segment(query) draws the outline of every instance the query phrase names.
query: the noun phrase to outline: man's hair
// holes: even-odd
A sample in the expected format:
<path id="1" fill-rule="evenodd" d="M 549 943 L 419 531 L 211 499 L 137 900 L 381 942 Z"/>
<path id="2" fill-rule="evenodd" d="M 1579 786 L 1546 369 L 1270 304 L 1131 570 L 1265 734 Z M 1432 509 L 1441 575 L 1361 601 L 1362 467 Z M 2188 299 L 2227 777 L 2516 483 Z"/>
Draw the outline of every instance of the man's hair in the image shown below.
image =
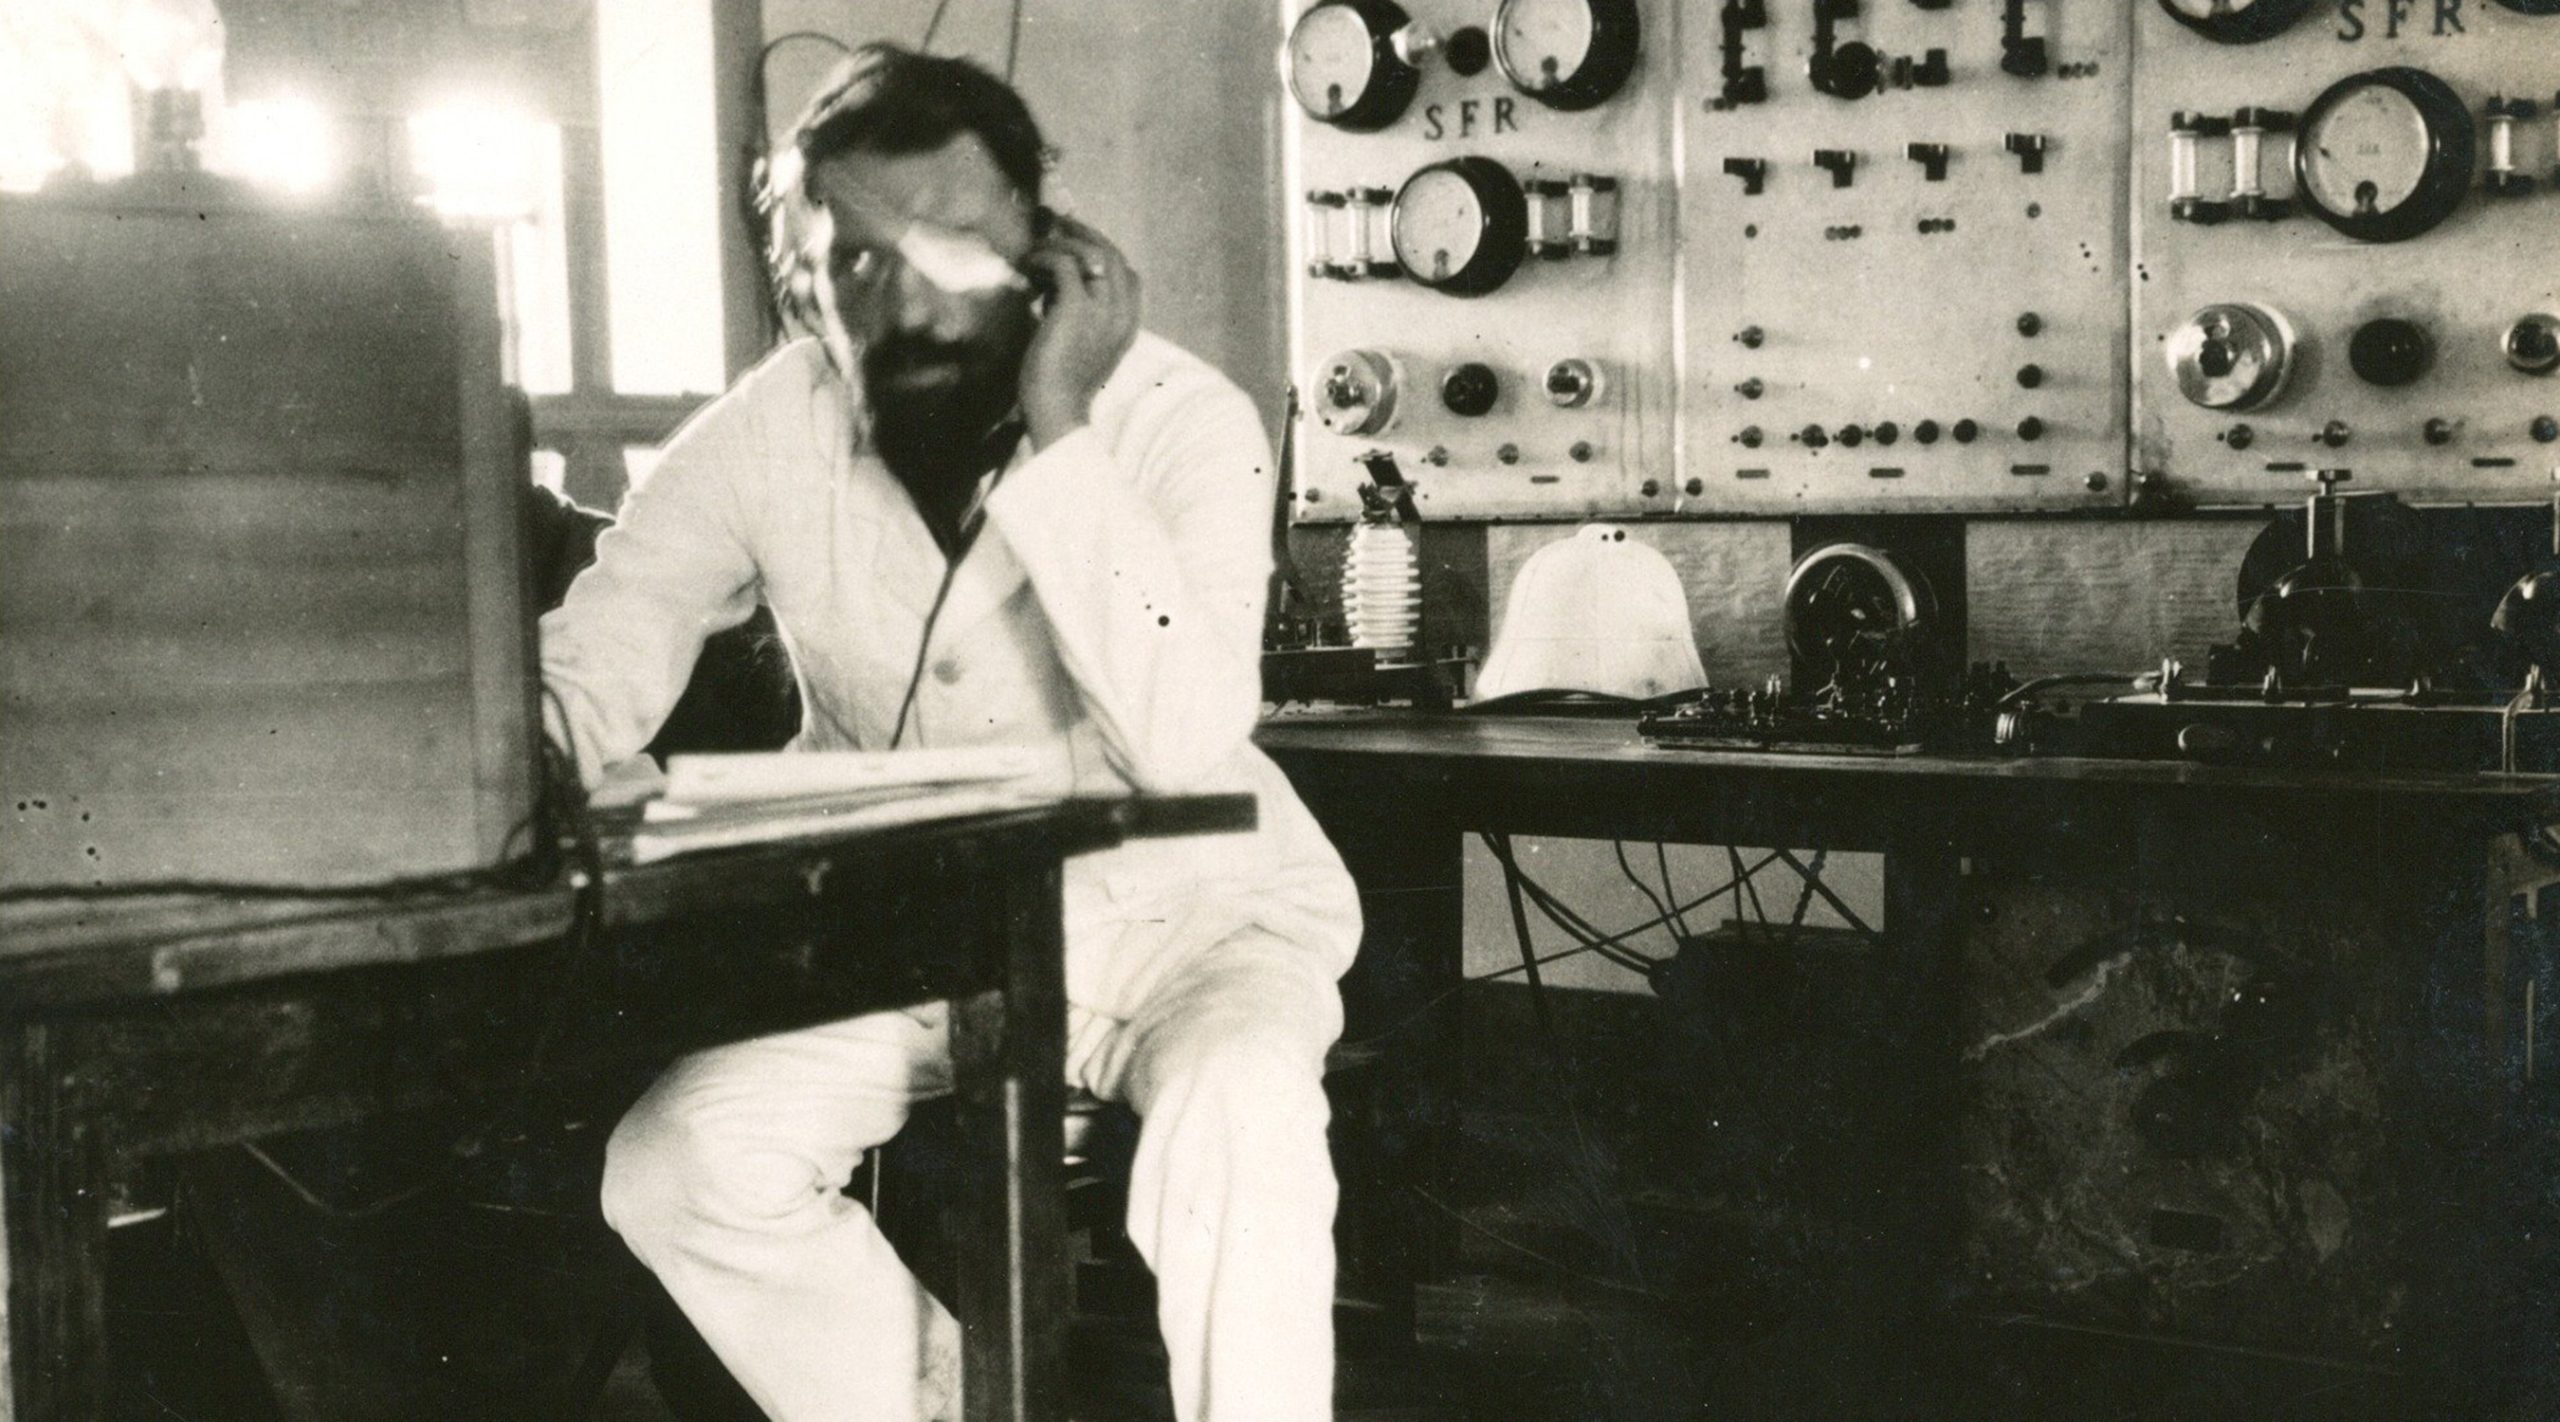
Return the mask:
<path id="1" fill-rule="evenodd" d="M 978 136 L 1003 174 L 1031 204 L 1039 201 L 1046 151 L 1040 131 L 1021 98 L 1007 84 L 968 60 L 919 54 L 888 43 L 872 43 L 854 51 L 810 102 L 797 127 L 796 144 L 803 176 L 824 161 L 852 150 L 901 156 L 937 150 L 963 132 Z"/>

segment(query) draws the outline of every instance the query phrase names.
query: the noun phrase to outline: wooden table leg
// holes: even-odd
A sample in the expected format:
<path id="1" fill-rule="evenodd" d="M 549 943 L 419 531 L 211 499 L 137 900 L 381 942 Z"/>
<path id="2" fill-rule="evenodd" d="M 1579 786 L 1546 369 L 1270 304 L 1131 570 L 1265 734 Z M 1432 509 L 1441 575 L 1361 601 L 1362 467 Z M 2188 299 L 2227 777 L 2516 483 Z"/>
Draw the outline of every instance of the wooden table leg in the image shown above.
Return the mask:
<path id="1" fill-rule="evenodd" d="M 1055 865 L 1003 884 L 989 928 L 1000 935 L 1006 988 L 955 1001 L 950 1019 L 962 1167 L 951 1211 L 958 1256 L 958 1313 L 964 1332 L 965 1414 L 969 1422 L 1055 1422 L 1065 1416 L 1064 1342 L 1068 1320 L 1063 1168 L 1064 956 L 1060 873 Z"/>
<path id="2" fill-rule="evenodd" d="M 1445 1277 L 1455 1267 L 1460 1243 L 1456 1218 L 1425 1201 L 1421 1191 L 1445 1200 L 1459 1170 L 1460 1100 L 1464 1074 L 1462 837 L 1453 825 L 1423 816 L 1398 816 L 1372 803 L 1358 816 L 1334 801 L 1325 823 L 1357 880 L 1365 923 L 1359 956 L 1343 983 L 1347 1042 L 1376 1042 L 1380 1058 L 1359 1083 L 1364 1114 L 1341 1122 L 1335 1133 L 1342 1195 L 1338 1231 L 1345 1289 L 1384 1307 L 1386 1329 L 1408 1342 L 1412 1336 L 1417 1285 Z"/>
<path id="3" fill-rule="evenodd" d="M 15 1023 L 0 1032 L 0 1216 L 6 1239 L 5 1395 L 0 1395 L 0 1418 L 30 1422 L 79 1422 L 105 1417 L 107 1391 L 103 1271 L 106 1218 L 100 1146 L 93 1126 L 77 1108 L 75 1085 L 56 1030 L 42 1023 Z"/>

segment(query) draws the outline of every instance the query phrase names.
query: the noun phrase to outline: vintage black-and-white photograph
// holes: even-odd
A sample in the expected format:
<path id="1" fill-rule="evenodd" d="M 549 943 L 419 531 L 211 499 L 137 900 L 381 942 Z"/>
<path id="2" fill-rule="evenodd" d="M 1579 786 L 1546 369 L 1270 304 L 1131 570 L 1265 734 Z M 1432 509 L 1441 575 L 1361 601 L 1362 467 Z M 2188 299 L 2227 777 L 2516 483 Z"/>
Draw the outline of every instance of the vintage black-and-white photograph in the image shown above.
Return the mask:
<path id="1" fill-rule="evenodd" d="M 2560 0 L 0 0 L 0 1422 L 2552 1422 L 2560 1413 L 2560 268 Z"/>

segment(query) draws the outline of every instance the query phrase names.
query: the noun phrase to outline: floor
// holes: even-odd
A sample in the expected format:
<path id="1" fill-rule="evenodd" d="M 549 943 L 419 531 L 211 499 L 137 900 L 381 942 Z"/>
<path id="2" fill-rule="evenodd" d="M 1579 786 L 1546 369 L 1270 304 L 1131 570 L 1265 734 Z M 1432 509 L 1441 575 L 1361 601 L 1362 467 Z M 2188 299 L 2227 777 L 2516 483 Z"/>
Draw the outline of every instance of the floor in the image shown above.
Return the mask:
<path id="1" fill-rule="evenodd" d="M 1455 1267 L 1419 1295 L 1409 1332 L 1355 1299 L 1341 1311 L 1340 1422 L 1740 1422 L 1803 1418 L 1955 1422 L 2405 1422 L 2387 1379 L 2270 1356 L 2176 1348 L 2008 1321 L 1949 1322 L 1928 1333 L 1879 1325 L 1915 1287 L 1890 1211 L 1858 1206 L 1854 1158 L 1820 1156 L 1826 1179 L 1783 1189 L 1698 1186 L 1716 1160 L 1648 1147 L 1697 1137 L 1680 1099 L 1626 1064 L 1659 1049 L 1659 1035 L 1640 1017 L 1558 1003 L 1558 1023 L 1581 1048 L 1563 1065 L 1524 1051 L 1511 1069 L 1467 1078 L 1460 1164 L 1446 1194 L 1422 1197 L 1455 1237 Z M 367 1222 L 319 1216 L 245 1155 L 198 1163 L 188 1174 L 188 1209 L 111 1235 L 118 1422 L 406 1422 L 413 1417 L 569 1417 L 556 1398 L 602 1396 L 584 1415 L 599 1422 L 729 1422 L 734 1413 L 669 1407 L 653 1378 L 630 1267 L 597 1222 L 576 1222 L 591 1136 L 575 1130 L 446 1173 L 458 1191 Z M 1074 1366 L 1082 1422 L 1151 1422 L 1170 1417 L 1143 1273 L 1105 1253 L 1080 1271 Z M 416 1179 L 421 1161 L 335 1154 L 308 1143 L 278 1159 L 331 1200 L 373 1199 L 378 1179 Z M 1469 997 L 1468 1034 L 1480 1042 L 1534 1031 L 1519 1001 Z M 2496 1417 L 2494 1422 L 2552 1422 L 2548 1398 Z M 1761 1103 L 1773 1119 L 1816 1109 L 1774 1093 Z M 1742 1159 L 1779 1159 L 1782 1148 L 1753 1137 Z M 493 1293 L 485 1282 L 503 1262 L 513 1283 Z M 261 1240 L 249 1270 L 234 1243 Z"/>

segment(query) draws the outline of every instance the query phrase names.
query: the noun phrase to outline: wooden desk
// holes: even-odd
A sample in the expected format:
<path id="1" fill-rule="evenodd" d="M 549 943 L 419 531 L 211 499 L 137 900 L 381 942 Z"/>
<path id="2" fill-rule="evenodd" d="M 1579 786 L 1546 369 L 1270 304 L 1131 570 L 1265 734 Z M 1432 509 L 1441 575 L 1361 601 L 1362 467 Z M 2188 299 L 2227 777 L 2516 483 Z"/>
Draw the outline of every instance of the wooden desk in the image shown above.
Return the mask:
<path id="1" fill-rule="evenodd" d="M 1904 1173 L 1913 1205 L 1899 1222 L 1922 1255 L 1896 1287 L 1915 1317 L 1945 1297 L 1955 1236 L 1956 1161 L 1943 1136 L 1960 1096 L 1965 1017 L 1962 982 L 1982 982 L 1981 923 L 2026 901 L 2122 914 L 2231 910 L 2260 922 L 2319 916 L 2373 965 L 2380 1127 L 2394 1154 L 2390 1194 L 2407 1219 L 2394 1255 L 2414 1300 L 2379 1364 L 2419 1389 L 2514 1368 L 2485 1321 L 2548 1331 L 2560 1280 L 2520 1276 L 2532 1264 L 2500 1224 L 2521 1209 L 2549 1214 L 2547 1190 L 2509 1162 L 2554 1154 L 2555 1091 L 2524 1078 L 2523 956 L 2514 915 L 2533 912 L 2560 869 L 2525 851 L 2518 836 L 2560 819 L 2560 780 L 2531 776 L 2319 773 L 2173 763 L 1755 754 L 1652 748 L 1624 720 L 1370 713 L 1277 719 L 1257 735 L 1337 841 L 1361 886 L 1369 930 L 1346 995 L 1357 1037 L 1391 1024 L 1409 1050 L 1387 1068 L 1409 1148 L 1366 1179 L 1346 1171 L 1346 1238 L 1374 1249 L 1371 1267 L 1426 1276 L 1455 1250 L 1448 1218 L 1397 1204 L 1404 1178 L 1445 1174 L 1464 1050 L 1452 1012 L 1417 1017 L 1416 1004 L 1442 1002 L 1461 972 L 1460 847 L 1467 830 L 1883 853 L 1885 961 L 1907 967 L 1906 1010 L 1925 1027 L 1911 1063 L 1914 1111 L 1874 1155 Z"/>
<path id="2" fill-rule="evenodd" d="M 949 999 L 966 1188 L 954 1202 L 970 1422 L 1061 1417 L 1065 1268 L 1061 1197 L 1064 1002 L 1060 875 L 1063 859 L 1141 835 L 1225 832 L 1253 823 L 1249 796 L 1086 802 L 689 857 L 606 874 L 599 931 L 579 941 L 569 887 L 363 902 L 157 900 L 10 904 L 0 916 L 0 1185 L 7 1244 L 6 1417 L 38 1422 L 102 1417 L 108 1385 L 101 1269 L 112 1163 L 453 1101 L 506 1103 L 544 1073 L 657 1063 L 701 1046 L 931 999 Z"/>

